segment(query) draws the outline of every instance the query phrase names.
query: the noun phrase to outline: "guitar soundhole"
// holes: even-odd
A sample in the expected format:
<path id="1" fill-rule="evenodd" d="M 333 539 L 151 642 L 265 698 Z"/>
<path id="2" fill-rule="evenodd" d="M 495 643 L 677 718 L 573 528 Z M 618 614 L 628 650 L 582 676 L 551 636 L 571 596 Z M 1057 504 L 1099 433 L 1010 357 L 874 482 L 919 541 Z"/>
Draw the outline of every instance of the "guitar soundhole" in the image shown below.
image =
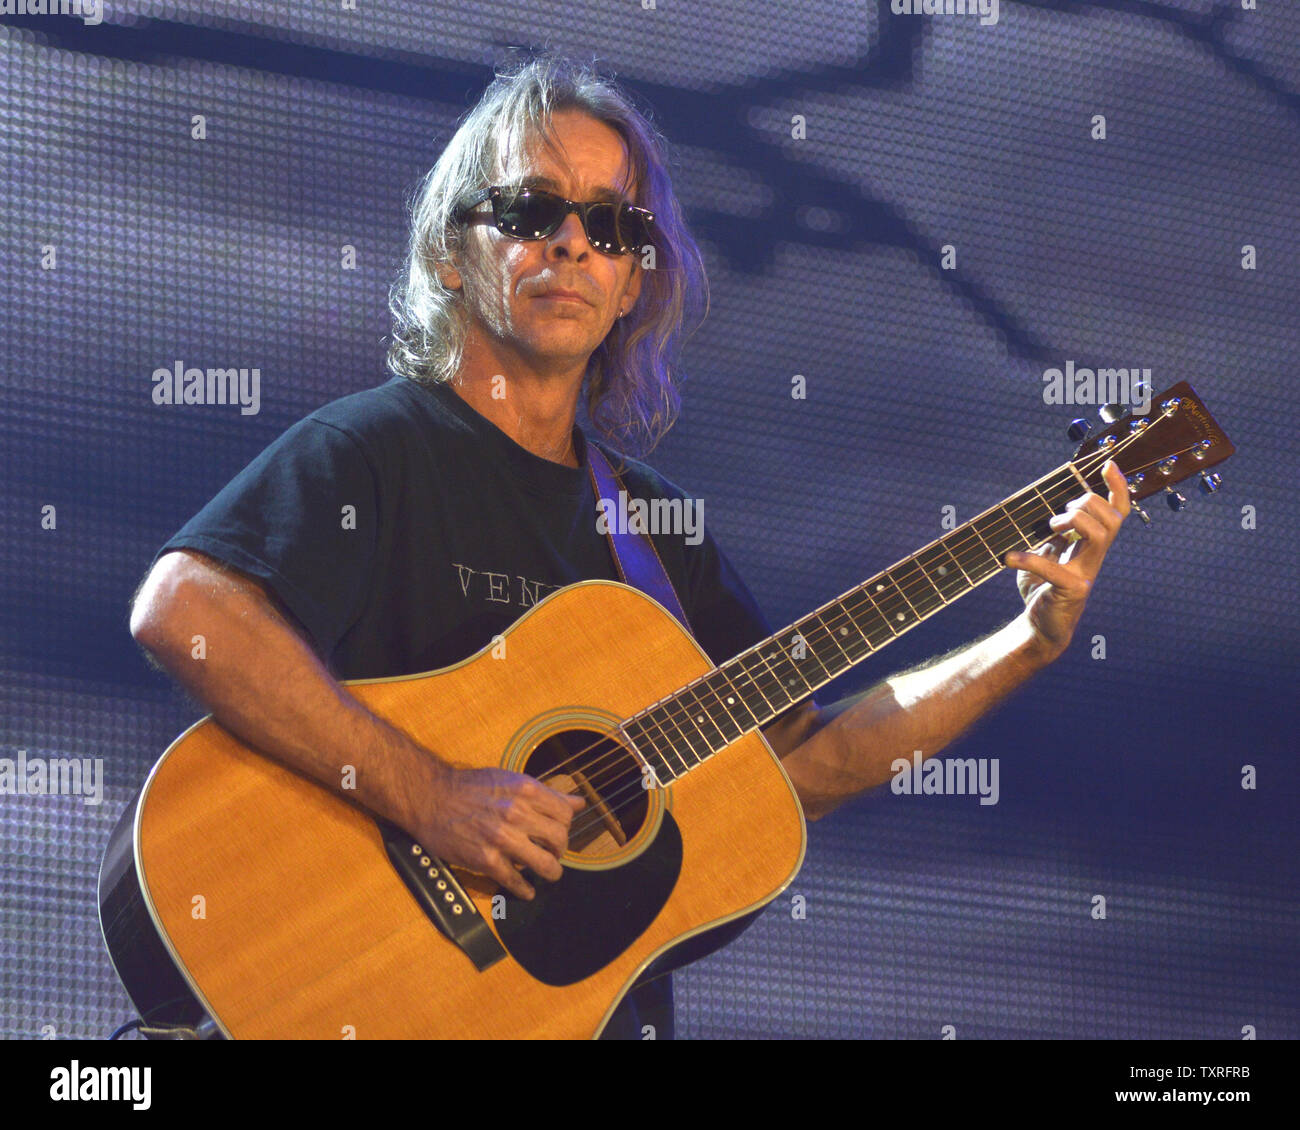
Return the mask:
<path id="1" fill-rule="evenodd" d="M 587 859 L 615 854 L 638 833 L 647 818 L 648 796 L 638 762 L 626 748 L 606 735 L 586 730 L 570 730 L 555 734 L 541 742 L 529 756 L 523 771 L 561 792 L 583 796 L 587 806 L 574 816 L 570 829 L 569 852 Z"/>

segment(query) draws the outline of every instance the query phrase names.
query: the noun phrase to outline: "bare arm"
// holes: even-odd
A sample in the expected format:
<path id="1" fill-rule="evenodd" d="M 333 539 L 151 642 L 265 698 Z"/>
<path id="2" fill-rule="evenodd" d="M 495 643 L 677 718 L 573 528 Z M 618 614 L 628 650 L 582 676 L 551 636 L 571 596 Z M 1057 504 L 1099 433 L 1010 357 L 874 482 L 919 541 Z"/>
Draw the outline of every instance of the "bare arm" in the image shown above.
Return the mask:
<path id="1" fill-rule="evenodd" d="M 1127 487 L 1119 468 L 1109 461 L 1103 469 L 1109 498 L 1089 492 L 1072 501 L 1050 523 L 1057 536 L 1038 553 L 1010 553 L 1006 563 L 1019 568 L 1017 583 L 1026 607 L 1020 616 L 992 635 L 924 667 L 895 676 L 864 693 L 823 710 L 806 702 L 763 731 L 782 761 L 809 818 L 818 819 L 853 797 L 889 780 L 895 758 L 909 759 L 917 749 L 927 758 L 941 750 L 1034 673 L 1061 655 L 1069 645 L 1105 556 L 1131 507 Z"/>
<path id="2" fill-rule="evenodd" d="M 571 813 L 583 807 L 578 798 L 566 797 L 525 776 L 502 771 L 457 769 L 366 709 L 336 681 L 261 585 L 201 554 L 181 550 L 162 556 L 143 584 L 132 609 L 131 635 L 224 726 L 246 743 L 399 826 L 448 861 L 485 874 L 522 897 L 531 897 L 531 889 L 516 868 L 526 865 L 543 878 L 558 879 Z M 343 791 L 343 765 L 354 765 L 356 790 Z M 204 636 L 204 658 L 194 658 L 195 635 Z"/>
<path id="3" fill-rule="evenodd" d="M 926 758 L 940 751 L 1050 659 L 1052 653 L 1038 642 L 1023 616 L 992 635 L 930 665 L 892 677 L 865 692 L 821 710 L 808 702 L 763 732 L 783 762 L 808 817 L 814 821 L 854 797 L 889 780 L 895 758 L 910 759 L 916 749 Z"/>

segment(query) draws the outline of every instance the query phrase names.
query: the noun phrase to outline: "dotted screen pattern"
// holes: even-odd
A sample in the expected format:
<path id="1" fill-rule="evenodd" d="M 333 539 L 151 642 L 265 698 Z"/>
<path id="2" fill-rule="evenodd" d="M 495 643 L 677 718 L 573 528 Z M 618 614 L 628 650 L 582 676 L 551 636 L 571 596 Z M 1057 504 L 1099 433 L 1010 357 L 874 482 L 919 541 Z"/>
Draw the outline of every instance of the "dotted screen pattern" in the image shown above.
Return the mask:
<path id="1" fill-rule="evenodd" d="M 683 420 L 650 461 L 694 494 L 774 623 L 785 623 L 937 535 L 942 506 L 968 517 L 1068 456 L 1064 424 L 1091 409 L 1044 405 L 1041 372 L 1058 363 L 1150 366 L 1156 387 L 1190 379 L 1238 445 L 1223 492 L 1175 517 L 1154 503 L 1154 530 L 1124 529 L 1071 653 L 945 753 L 1000 760 L 1001 800 L 874 794 L 811 827 L 808 863 L 793 885 L 739 942 L 678 976 L 679 1031 L 690 1036 L 1035 1037 L 1297 1037 L 1294 692 L 1296 626 L 1289 378 L 1300 335 L 1295 214 L 1300 168 L 1300 9 L 1274 2 L 1249 13 L 1212 0 L 1002 3 L 1000 22 L 892 16 L 887 2 L 785 5 L 485 4 L 373 4 L 359 14 L 298 5 L 119 4 L 99 23 L 20 15 L 0 23 L 0 148 L 9 205 L 0 215 L 3 505 L 0 755 L 104 757 L 105 799 L 0 797 L 0 1033 L 100 1037 L 132 1014 L 98 939 L 93 880 L 111 824 L 159 752 L 198 712 L 141 661 L 125 630 L 127 599 L 157 546 L 277 433 L 323 401 L 383 380 L 384 295 L 405 242 L 402 200 L 512 43 L 594 54 L 652 108 L 675 149 L 677 187 L 709 262 L 713 313 L 692 346 Z M 994 628 L 1018 608 L 1006 577 L 989 584 L 820 695 L 826 702 Z M 261 366 L 261 412 L 153 406 L 149 373 L 173 363 Z M 357 247 L 357 270 L 339 270 L 341 245 Z M 1242 765 L 1256 766 L 1259 788 L 1240 788 Z M 807 377 L 807 399 L 791 399 L 791 375 Z M 1258 269 L 1242 270 L 1242 245 L 1257 247 Z M 1093 114 L 1107 115 L 1107 140 L 1091 137 Z M 208 119 L 208 140 L 189 136 L 197 113 Z"/>

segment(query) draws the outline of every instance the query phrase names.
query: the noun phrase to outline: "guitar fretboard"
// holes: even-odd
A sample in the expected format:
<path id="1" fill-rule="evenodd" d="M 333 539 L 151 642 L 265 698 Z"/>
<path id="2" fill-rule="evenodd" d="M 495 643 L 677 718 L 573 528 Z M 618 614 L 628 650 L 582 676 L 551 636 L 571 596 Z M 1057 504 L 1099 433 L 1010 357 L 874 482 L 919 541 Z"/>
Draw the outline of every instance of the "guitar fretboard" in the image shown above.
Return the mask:
<path id="1" fill-rule="evenodd" d="M 1069 462 L 1018 493 L 967 522 L 918 551 L 625 721 L 621 730 L 663 786 L 670 783 L 750 731 L 760 727 L 1000 571 L 1006 552 L 1038 548 L 1053 536 L 1047 520 L 1084 489 L 1084 477 Z"/>

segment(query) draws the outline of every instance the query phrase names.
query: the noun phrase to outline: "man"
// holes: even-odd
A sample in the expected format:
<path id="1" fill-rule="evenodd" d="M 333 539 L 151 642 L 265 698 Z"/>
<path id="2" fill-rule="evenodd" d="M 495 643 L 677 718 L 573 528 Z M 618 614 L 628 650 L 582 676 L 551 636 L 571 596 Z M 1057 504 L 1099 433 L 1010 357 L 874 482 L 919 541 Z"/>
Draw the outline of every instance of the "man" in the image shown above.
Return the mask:
<path id="1" fill-rule="evenodd" d="M 541 60 L 497 79 L 445 149 L 416 199 L 406 280 L 394 290 L 395 329 L 389 383 L 328 405 L 281 436 L 162 549 L 133 606 L 132 635 L 224 724 L 247 743 L 339 792 L 343 764 L 356 767 L 356 790 L 341 795 L 396 823 L 446 861 L 484 874 L 522 898 L 532 897 L 532 880 L 556 881 L 572 816 L 583 803 L 517 773 L 455 768 L 455 750 L 427 750 L 359 705 L 335 680 L 419 672 L 449 665 L 482 648 L 546 593 L 580 579 L 616 577 L 587 475 L 587 437 L 574 425 L 579 396 L 604 434 L 655 442 L 673 421 L 676 347 L 704 289 L 699 257 L 672 194 L 658 137 L 618 91 L 579 67 Z M 935 664 L 894 678 L 828 711 L 807 700 L 764 728 L 811 820 L 888 779 L 894 758 L 938 751 L 1069 644 L 1096 574 L 1129 506 L 1123 478 L 1109 467 L 1110 501 L 1087 494 L 1051 521 L 1058 540 L 1041 555 L 1012 555 L 1026 610 L 1002 630 Z M 654 541 L 701 645 L 718 664 L 770 634 L 772 629 L 711 535 L 698 544 L 661 533 Z M 631 993 L 604 1034 L 639 1037 L 645 1023 L 672 1035 L 671 983 L 665 976 Z M 624 481 L 634 496 L 684 498 L 683 492 L 640 462 L 628 461 Z M 206 659 L 190 658 L 195 634 L 206 639 Z"/>

